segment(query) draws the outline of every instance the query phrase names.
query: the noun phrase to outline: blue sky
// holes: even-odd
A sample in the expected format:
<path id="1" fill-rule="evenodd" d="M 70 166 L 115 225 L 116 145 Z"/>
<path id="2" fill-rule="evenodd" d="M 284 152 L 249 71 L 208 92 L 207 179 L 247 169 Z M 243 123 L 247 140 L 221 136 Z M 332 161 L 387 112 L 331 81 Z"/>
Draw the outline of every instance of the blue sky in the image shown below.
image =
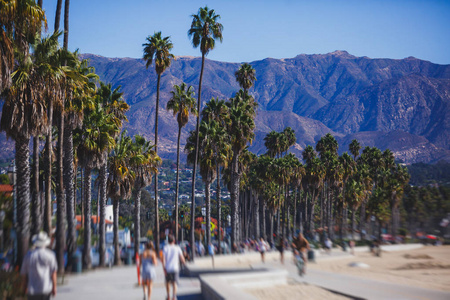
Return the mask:
<path id="1" fill-rule="evenodd" d="M 411 56 L 441 64 L 450 64 L 450 0 L 444 0 L 296 0 L 216 0 L 212 1 L 180 0 L 163 1 L 151 0 L 110 0 L 106 1 L 94 0 L 72 0 L 70 4 L 70 23 L 69 46 L 71 50 L 79 49 L 81 53 L 91 53 L 109 57 L 142 57 L 142 46 L 146 37 L 157 31 L 162 31 L 163 36 L 170 36 L 174 46 L 173 53 L 177 55 L 200 56 L 199 49 L 193 49 L 187 36 L 192 14 L 196 13 L 199 7 L 207 5 L 221 15 L 221 22 L 224 26 L 223 43 L 218 43 L 215 49 L 208 55 L 209 59 L 231 62 L 249 62 L 266 58 L 290 58 L 300 54 L 321 54 L 343 49 L 356 56 L 367 56 L 373 58 L 392 58 L 399 59 Z M 47 14 L 49 31 L 53 31 L 56 0 L 44 0 L 44 8 Z M 63 14 L 61 20 L 61 29 L 63 25 Z"/>

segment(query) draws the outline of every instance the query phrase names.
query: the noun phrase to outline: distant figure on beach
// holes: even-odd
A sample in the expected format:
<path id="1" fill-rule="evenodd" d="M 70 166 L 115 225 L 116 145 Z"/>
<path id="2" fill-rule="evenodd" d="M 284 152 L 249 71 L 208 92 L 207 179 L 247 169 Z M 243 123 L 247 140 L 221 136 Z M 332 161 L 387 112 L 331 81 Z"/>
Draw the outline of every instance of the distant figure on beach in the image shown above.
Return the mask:
<path id="1" fill-rule="evenodd" d="M 325 240 L 324 244 L 325 248 L 325 251 L 329 254 L 331 254 L 332 244 L 331 240 L 327 237 Z"/>
<path id="2" fill-rule="evenodd" d="M 32 240 L 34 249 L 30 250 L 25 257 L 20 272 L 25 278 L 27 299 L 36 299 L 49 300 L 51 295 L 55 297 L 57 286 L 57 261 L 54 252 L 46 247 L 50 245 L 51 241 L 46 232 L 41 232 L 38 234 L 33 236 Z"/>
<path id="3" fill-rule="evenodd" d="M 310 246 L 308 241 L 306 239 L 301 232 L 300 232 L 297 238 L 294 238 L 294 239 L 291 245 L 293 249 L 294 255 L 300 255 L 302 258 L 304 262 L 304 274 L 306 270 L 307 258 L 307 251 L 310 250 Z"/>
<path id="4" fill-rule="evenodd" d="M 351 254 L 354 255 L 355 255 L 354 252 L 355 242 L 354 240 L 350 240 L 349 245 Z"/>
<path id="5" fill-rule="evenodd" d="M 268 246 L 263 237 L 261 237 L 258 245 L 258 249 L 261 255 L 261 259 L 264 264 L 265 261 L 265 253 L 267 249 L 268 251 Z"/>
<path id="6" fill-rule="evenodd" d="M 284 238 L 280 238 L 278 242 L 277 249 L 280 253 L 280 260 L 283 265 L 284 263 L 284 252 L 287 247 L 287 240 Z"/>
<path id="7" fill-rule="evenodd" d="M 185 260 L 181 248 L 175 244 L 175 240 L 173 235 L 169 235 L 168 240 L 169 244 L 165 246 L 163 250 L 162 263 L 164 271 L 166 282 L 167 299 L 171 299 L 175 300 L 176 298 L 177 283 L 180 269 L 180 261 L 184 266 Z M 172 285 L 172 299 L 170 296 L 170 285 Z"/>
<path id="8" fill-rule="evenodd" d="M 151 295 L 153 283 L 156 278 L 156 274 L 155 267 L 157 264 L 156 254 L 153 242 L 148 242 L 145 249 L 141 255 L 140 259 L 141 261 L 141 265 L 142 271 L 141 271 L 143 291 L 144 293 L 144 299 L 151 300 Z"/>
<path id="9" fill-rule="evenodd" d="M 208 253 L 211 257 L 212 261 L 212 266 L 214 269 L 214 258 L 215 250 L 214 245 L 210 242 L 208 246 Z"/>

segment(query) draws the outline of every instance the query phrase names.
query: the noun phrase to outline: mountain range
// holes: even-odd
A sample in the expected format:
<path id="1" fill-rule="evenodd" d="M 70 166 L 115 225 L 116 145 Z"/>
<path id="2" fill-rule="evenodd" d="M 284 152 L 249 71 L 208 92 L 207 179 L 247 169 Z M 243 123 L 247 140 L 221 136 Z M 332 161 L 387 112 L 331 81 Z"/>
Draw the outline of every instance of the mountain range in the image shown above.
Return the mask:
<path id="1" fill-rule="evenodd" d="M 256 137 L 249 150 L 259 154 L 265 153 L 263 137 L 272 130 L 280 131 L 289 126 L 295 129 L 297 140 L 291 151 L 299 155 L 306 145 L 314 145 L 320 137 L 329 132 L 333 134 L 339 142 L 340 152 L 348 151 L 348 146 L 352 139 L 358 139 L 362 146 L 376 146 L 383 150 L 389 148 L 397 158 L 407 163 L 424 162 L 430 163 L 442 160 L 450 161 L 450 65 L 440 65 L 410 57 L 403 59 L 374 59 L 354 56 L 345 51 L 336 51 L 328 54 L 302 55 L 287 59 L 267 59 L 250 62 L 256 73 L 257 82 L 249 91 L 259 104 L 256 122 Z M 84 53 L 83 58 L 88 58 L 103 82 L 110 82 L 115 86 L 121 85 L 125 100 L 132 106 L 127 115 L 129 122 L 126 126 L 130 134 L 141 134 L 153 140 L 157 77 L 152 65 L 147 70 L 143 59 L 123 58 L 110 58 Z M 201 57 L 177 57 L 163 74 L 161 80 L 159 138 L 158 151 L 162 157 L 174 159 L 176 154 L 177 123 L 172 113 L 165 110 L 173 85 L 185 82 L 198 90 Z M 233 75 L 241 64 L 215 61 L 206 59 L 202 88 L 202 108 L 213 96 L 228 100 L 240 88 Z M 195 118 L 191 117 L 187 126 L 183 129 L 181 138 L 183 146 L 189 131 L 195 129 Z"/>

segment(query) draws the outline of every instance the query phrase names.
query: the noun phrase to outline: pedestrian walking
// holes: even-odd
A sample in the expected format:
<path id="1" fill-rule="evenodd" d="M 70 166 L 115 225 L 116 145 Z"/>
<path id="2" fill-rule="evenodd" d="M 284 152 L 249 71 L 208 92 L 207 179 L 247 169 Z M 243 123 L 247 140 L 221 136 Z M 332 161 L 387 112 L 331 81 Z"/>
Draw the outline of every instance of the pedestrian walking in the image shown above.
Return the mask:
<path id="1" fill-rule="evenodd" d="M 144 300 L 150 300 L 151 298 L 152 289 L 154 280 L 156 280 L 156 272 L 155 267 L 157 264 L 156 254 L 153 242 L 149 242 L 146 244 L 146 248 L 141 255 L 140 259 L 142 268 L 141 274 L 142 276 L 142 283 L 144 295 Z"/>
<path id="2" fill-rule="evenodd" d="M 180 269 L 180 261 L 184 266 L 185 260 L 181 248 L 175 244 L 175 240 L 173 235 L 169 235 L 168 240 L 169 244 L 165 246 L 163 250 L 162 263 L 164 271 L 166 283 L 167 299 L 171 299 L 176 300 L 177 282 L 178 278 Z M 172 298 L 170 296 L 170 286 L 172 286 Z"/>
<path id="3" fill-rule="evenodd" d="M 214 257 L 215 251 L 214 247 L 212 243 L 209 243 L 208 248 L 208 253 L 211 257 L 212 261 L 212 266 L 214 270 Z"/>
<path id="4" fill-rule="evenodd" d="M 50 295 L 55 296 L 57 289 L 57 261 L 54 252 L 46 248 L 50 243 L 51 241 L 46 232 L 40 232 L 40 233 L 32 237 L 33 248 L 28 252 L 23 261 L 20 273 L 25 277 L 27 300 L 46 300 L 50 299 Z"/>
<path id="5" fill-rule="evenodd" d="M 258 248 L 261 255 L 261 259 L 264 264 L 265 261 L 265 253 L 267 249 L 268 251 L 268 246 L 263 237 L 261 237 L 258 246 Z"/>

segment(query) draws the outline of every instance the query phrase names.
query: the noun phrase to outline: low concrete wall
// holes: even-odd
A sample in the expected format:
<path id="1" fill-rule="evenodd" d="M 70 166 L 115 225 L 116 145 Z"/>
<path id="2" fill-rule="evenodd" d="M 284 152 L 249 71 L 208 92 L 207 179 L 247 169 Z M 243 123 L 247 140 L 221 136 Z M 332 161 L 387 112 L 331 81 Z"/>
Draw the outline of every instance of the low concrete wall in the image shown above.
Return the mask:
<path id="1" fill-rule="evenodd" d="M 254 300 L 258 299 L 242 290 L 245 288 L 252 288 L 265 287 L 275 285 L 280 285 L 287 284 L 288 274 L 287 270 L 280 270 L 268 269 L 257 272 L 224 274 L 212 275 L 201 275 L 200 278 L 203 299 L 219 300 L 226 299 L 231 299 L 235 300 L 242 299 Z"/>

